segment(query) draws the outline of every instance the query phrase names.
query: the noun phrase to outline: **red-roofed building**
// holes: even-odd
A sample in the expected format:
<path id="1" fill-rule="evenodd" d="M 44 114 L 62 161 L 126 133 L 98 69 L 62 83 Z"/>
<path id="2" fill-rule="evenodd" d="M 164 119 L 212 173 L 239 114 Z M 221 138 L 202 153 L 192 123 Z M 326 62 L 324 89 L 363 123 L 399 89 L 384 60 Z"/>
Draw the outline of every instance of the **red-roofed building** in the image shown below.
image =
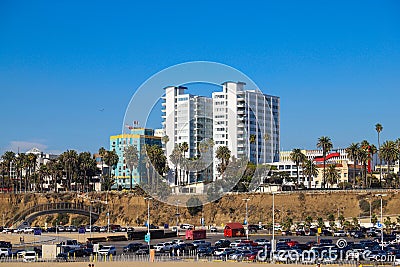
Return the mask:
<path id="1" fill-rule="evenodd" d="M 233 223 L 227 223 L 224 229 L 224 236 L 227 237 L 241 237 L 245 236 L 245 230 L 242 224 L 240 223 L 235 222 Z"/>

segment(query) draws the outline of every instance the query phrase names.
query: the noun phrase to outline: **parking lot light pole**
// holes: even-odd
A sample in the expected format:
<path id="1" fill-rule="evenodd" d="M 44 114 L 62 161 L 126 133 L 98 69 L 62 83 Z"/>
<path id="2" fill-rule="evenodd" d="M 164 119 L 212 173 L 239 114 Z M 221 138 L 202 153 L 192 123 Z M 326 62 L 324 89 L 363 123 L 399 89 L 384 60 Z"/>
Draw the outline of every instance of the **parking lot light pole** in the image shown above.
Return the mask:
<path id="1" fill-rule="evenodd" d="M 148 213 L 147 220 L 147 233 L 149 237 L 150 235 L 150 230 L 149 232 L 150 228 L 150 200 L 152 200 L 152 198 L 151 197 L 147 197 L 143 199 L 147 200 L 147 215 Z M 148 243 L 149 253 L 150 255 L 150 238 L 147 243 Z"/>
<path id="2" fill-rule="evenodd" d="M 273 254 L 275 251 L 275 199 L 274 195 L 275 196 L 274 192 L 272 192 L 272 229 L 273 227 L 272 232 L 271 249 L 271 251 L 270 256 L 272 261 L 274 262 Z"/>
<path id="3" fill-rule="evenodd" d="M 92 213 L 91 215 L 92 211 L 92 207 L 93 201 L 90 201 L 90 208 L 89 213 L 90 217 L 89 215 L 90 219 L 88 220 L 90 220 L 89 224 L 90 228 L 89 231 L 90 229 L 90 239 L 92 236 Z"/>
<path id="4" fill-rule="evenodd" d="M 179 222 L 179 206 L 180 200 L 176 200 L 176 227 L 177 237 L 179 237 L 179 228 L 178 226 Z"/>
<path id="5" fill-rule="evenodd" d="M 370 201 L 368 201 L 369 203 L 369 211 L 370 221 L 371 227 L 372 225 L 372 199 L 368 198 L 366 199 Z"/>
<path id="6" fill-rule="evenodd" d="M 379 196 L 381 201 L 380 202 L 381 205 L 380 210 L 381 214 L 380 215 L 381 233 L 381 249 L 383 250 L 384 235 L 383 234 L 383 197 L 388 195 L 386 194 L 378 194 L 375 196 Z"/>
<path id="7" fill-rule="evenodd" d="M 245 201 L 246 211 L 245 222 L 246 220 L 246 237 L 248 241 L 249 238 L 249 229 L 248 224 L 249 226 L 248 221 L 248 201 L 251 199 L 247 198 L 242 200 Z"/>

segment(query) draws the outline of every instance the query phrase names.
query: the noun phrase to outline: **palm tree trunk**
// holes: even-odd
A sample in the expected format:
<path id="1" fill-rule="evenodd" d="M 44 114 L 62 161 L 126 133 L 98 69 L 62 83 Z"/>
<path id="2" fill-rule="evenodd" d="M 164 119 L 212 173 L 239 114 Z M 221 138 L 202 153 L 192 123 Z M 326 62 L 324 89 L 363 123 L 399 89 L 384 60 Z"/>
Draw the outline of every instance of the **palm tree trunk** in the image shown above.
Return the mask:
<path id="1" fill-rule="evenodd" d="M 325 171 L 326 163 L 325 158 L 326 158 L 324 154 L 323 163 L 323 188 L 325 188 L 326 184 L 326 180 L 325 175 L 326 175 Z"/>
<path id="2" fill-rule="evenodd" d="M 380 169 L 380 177 L 379 181 L 380 183 L 380 187 L 382 187 L 382 160 L 380 156 L 379 155 L 380 165 L 379 163 Z M 378 149 L 379 153 L 381 153 L 380 148 L 380 134 L 378 131 Z"/>
<path id="3" fill-rule="evenodd" d="M 132 192 L 132 176 L 133 178 L 132 173 L 132 168 L 130 171 L 130 192 Z"/>

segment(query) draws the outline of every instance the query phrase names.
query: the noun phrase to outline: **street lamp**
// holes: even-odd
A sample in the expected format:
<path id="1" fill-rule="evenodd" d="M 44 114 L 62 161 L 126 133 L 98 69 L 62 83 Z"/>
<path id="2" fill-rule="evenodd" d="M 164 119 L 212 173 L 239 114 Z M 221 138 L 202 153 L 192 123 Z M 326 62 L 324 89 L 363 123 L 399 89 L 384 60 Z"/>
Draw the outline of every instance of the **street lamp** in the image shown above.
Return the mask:
<path id="1" fill-rule="evenodd" d="M 108 197 L 108 191 L 107 189 L 106 195 L 106 199 L 105 203 L 107 206 L 107 233 L 109 233 L 110 227 L 110 219 L 109 212 Z"/>
<path id="2" fill-rule="evenodd" d="M 146 197 L 143 199 L 147 200 L 147 214 L 148 212 L 147 221 L 147 231 L 148 239 L 147 244 L 148 242 L 149 254 L 150 252 L 150 230 L 149 232 L 150 228 L 150 200 L 154 199 L 150 197 Z"/>
<path id="3" fill-rule="evenodd" d="M 249 237 L 249 233 L 248 220 L 248 201 L 251 199 L 247 198 L 242 200 L 245 201 L 246 209 L 246 215 L 245 219 L 246 227 L 246 236 L 248 241 Z"/>
<path id="4" fill-rule="evenodd" d="M 90 207 L 89 214 L 90 220 L 89 224 L 90 228 L 89 227 L 90 231 L 90 239 L 92 236 L 92 205 L 94 201 L 90 201 Z"/>
<path id="5" fill-rule="evenodd" d="M 176 200 L 176 227 L 177 237 L 179 237 L 179 228 L 178 226 L 179 222 L 179 206 L 180 200 Z"/>
<path id="6" fill-rule="evenodd" d="M 383 232 L 383 223 L 382 225 L 383 221 L 383 197 L 388 195 L 386 194 L 378 194 L 375 196 L 379 196 L 381 201 L 379 202 L 381 202 L 380 205 L 381 203 L 380 212 L 381 212 L 380 217 L 381 233 L 381 247 L 383 250 L 383 239 L 384 241 Z"/>
<path id="7" fill-rule="evenodd" d="M 368 201 L 369 203 L 369 210 L 370 222 L 371 228 L 372 226 L 372 200 L 371 198 L 367 198 L 365 199 L 370 201 Z"/>
<path id="8" fill-rule="evenodd" d="M 275 199 L 274 195 L 275 196 L 274 192 L 272 192 L 272 229 L 273 227 L 272 232 L 271 248 L 271 252 L 270 255 L 273 261 L 273 254 L 275 250 Z"/>

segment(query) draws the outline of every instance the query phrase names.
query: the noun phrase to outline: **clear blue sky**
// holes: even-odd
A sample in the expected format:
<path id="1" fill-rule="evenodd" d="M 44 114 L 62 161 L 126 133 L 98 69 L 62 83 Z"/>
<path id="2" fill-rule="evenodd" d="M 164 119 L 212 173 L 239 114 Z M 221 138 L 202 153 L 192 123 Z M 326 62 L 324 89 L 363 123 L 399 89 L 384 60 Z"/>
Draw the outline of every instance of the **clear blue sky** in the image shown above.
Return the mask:
<path id="1" fill-rule="evenodd" d="M 382 140 L 400 138 L 400 91 L 400 1 L 179 1 L 67 1 L 2 1 L 0 3 L 0 152 L 10 148 L 23 150 L 33 145 L 48 151 L 59 151 L 70 149 L 95 151 L 101 146 L 108 147 L 108 137 L 121 131 L 125 109 L 137 87 L 155 73 L 174 64 L 195 60 L 204 60 L 224 63 L 240 70 L 253 79 L 265 93 L 281 96 L 281 145 L 282 149 L 303 148 L 315 148 L 316 139 L 323 135 L 331 136 L 335 146 L 345 147 L 352 142 L 366 139 L 376 142 L 374 126 L 379 121 L 383 126 Z"/>

